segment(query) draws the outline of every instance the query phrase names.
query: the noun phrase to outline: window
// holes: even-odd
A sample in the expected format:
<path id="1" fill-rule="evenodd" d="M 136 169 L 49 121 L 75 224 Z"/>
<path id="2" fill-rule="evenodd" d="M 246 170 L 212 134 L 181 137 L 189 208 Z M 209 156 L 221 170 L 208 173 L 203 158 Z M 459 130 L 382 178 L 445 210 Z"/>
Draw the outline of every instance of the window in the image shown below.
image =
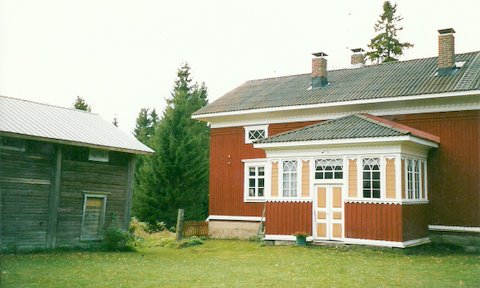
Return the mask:
<path id="1" fill-rule="evenodd" d="M 380 187 L 380 159 L 376 158 L 368 158 L 363 160 L 363 198 L 381 198 Z"/>
<path id="2" fill-rule="evenodd" d="M 250 202 L 260 201 L 264 201 L 265 194 L 266 164 L 265 159 L 247 159 L 249 160 L 244 160 L 245 164 L 244 175 L 244 201 Z"/>
<path id="3" fill-rule="evenodd" d="M 253 143 L 257 141 L 261 140 L 267 137 L 268 137 L 268 125 L 262 125 L 258 126 L 253 126 L 245 127 L 245 143 Z"/>
<path id="4" fill-rule="evenodd" d="M 109 151 L 105 150 L 95 149 L 89 149 L 89 153 L 88 160 L 92 161 L 101 162 L 108 162 L 109 160 Z"/>
<path id="5" fill-rule="evenodd" d="M 407 196 L 408 199 L 422 199 L 422 180 L 421 165 L 423 165 L 422 161 L 414 159 L 406 159 L 406 164 L 407 172 L 406 170 Z"/>
<path id="6" fill-rule="evenodd" d="M 291 160 L 287 161 L 283 161 L 283 172 L 282 176 L 283 182 L 283 197 L 296 197 L 297 195 L 297 161 L 295 160 Z"/>
<path id="7" fill-rule="evenodd" d="M 107 195 L 85 194 L 84 201 L 84 206 L 82 223 L 81 234 L 81 240 L 99 240 L 103 238 L 103 229 L 105 218 L 106 196 Z"/>
<path id="8" fill-rule="evenodd" d="M 250 166 L 252 167 L 248 167 L 248 197 L 264 197 L 265 181 L 265 167 L 263 166 Z"/>
<path id="9" fill-rule="evenodd" d="M 340 159 L 320 159 L 315 161 L 315 179 L 319 180 L 334 179 L 343 179 L 343 161 Z"/>
<path id="10" fill-rule="evenodd" d="M 0 149 L 10 150 L 21 151 L 25 151 L 25 140 L 21 139 L 13 138 L 8 137 L 0 136 Z"/>

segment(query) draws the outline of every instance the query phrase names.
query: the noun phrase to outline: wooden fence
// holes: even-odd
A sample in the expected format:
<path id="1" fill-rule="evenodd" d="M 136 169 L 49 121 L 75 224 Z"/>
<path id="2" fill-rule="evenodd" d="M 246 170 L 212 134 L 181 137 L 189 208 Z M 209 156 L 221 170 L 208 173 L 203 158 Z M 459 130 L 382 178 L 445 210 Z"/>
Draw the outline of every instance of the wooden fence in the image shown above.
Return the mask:
<path id="1" fill-rule="evenodd" d="M 183 236 L 185 237 L 198 236 L 208 236 L 208 222 L 206 221 L 185 221 L 184 224 Z"/>

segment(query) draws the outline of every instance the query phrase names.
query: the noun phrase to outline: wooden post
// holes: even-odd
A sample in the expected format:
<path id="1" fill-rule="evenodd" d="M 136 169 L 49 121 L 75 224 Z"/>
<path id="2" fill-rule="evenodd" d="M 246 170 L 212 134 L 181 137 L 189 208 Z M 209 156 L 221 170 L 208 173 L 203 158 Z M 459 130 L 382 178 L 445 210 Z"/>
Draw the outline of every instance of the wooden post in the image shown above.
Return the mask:
<path id="1" fill-rule="evenodd" d="M 184 213 L 184 209 L 179 209 L 178 212 L 177 224 L 176 229 L 176 241 L 181 241 L 183 238 L 183 231 Z"/>
<path id="2" fill-rule="evenodd" d="M 61 177 L 62 169 L 62 147 L 58 145 L 55 148 L 55 152 L 52 161 L 52 170 L 51 185 L 49 197 L 48 212 L 47 244 L 47 248 L 52 248 L 56 247 L 57 221 L 58 223 L 58 210 L 60 194 Z"/>
<path id="3" fill-rule="evenodd" d="M 130 158 L 128 163 L 127 172 L 127 190 L 125 202 L 124 213 L 124 221 L 123 226 L 125 231 L 128 231 L 130 222 L 133 191 L 134 181 L 135 167 L 136 159 L 134 155 L 130 155 Z"/>

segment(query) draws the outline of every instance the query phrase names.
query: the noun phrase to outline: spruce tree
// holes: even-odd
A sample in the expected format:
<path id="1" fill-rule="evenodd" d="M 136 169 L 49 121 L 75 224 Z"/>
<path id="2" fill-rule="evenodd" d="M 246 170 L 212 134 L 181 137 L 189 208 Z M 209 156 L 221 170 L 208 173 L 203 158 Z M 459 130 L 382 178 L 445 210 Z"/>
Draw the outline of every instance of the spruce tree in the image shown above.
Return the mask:
<path id="1" fill-rule="evenodd" d="M 73 108 L 80 110 L 87 111 L 87 112 L 91 112 L 91 106 L 88 105 L 82 97 L 78 96 L 77 97 L 74 103 L 73 104 Z"/>
<path id="2" fill-rule="evenodd" d="M 178 69 L 177 76 L 171 98 L 167 99 L 167 105 L 162 118 L 156 126 L 155 131 L 150 143 L 152 148 L 156 151 L 155 155 L 146 158 L 140 176 L 134 213 L 140 220 L 152 223 L 163 221 L 170 227 L 175 225 L 178 208 L 185 208 L 185 220 L 204 220 L 208 213 L 209 130 L 206 123 L 191 119 L 191 114 L 207 104 L 207 90 L 205 85 L 192 84 L 190 76 L 190 68 L 187 63 Z"/>
<path id="3" fill-rule="evenodd" d="M 385 1 L 383 5 L 383 12 L 380 16 L 380 18 L 374 26 L 375 32 L 381 32 L 373 38 L 368 46 L 368 47 L 373 50 L 366 53 L 367 58 L 378 63 L 383 62 L 388 62 L 397 61 L 399 60 L 393 56 L 398 56 L 403 55 L 403 50 L 407 48 L 413 47 L 413 44 L 406 42 L 400 42 L 397 37 L 397 32 L 403 30 L 403 27 L 399 27 L 398 24 L 404 18 L 395 15 L 397 10 L 397 4 L 393 5 L 388 1 Z"/>

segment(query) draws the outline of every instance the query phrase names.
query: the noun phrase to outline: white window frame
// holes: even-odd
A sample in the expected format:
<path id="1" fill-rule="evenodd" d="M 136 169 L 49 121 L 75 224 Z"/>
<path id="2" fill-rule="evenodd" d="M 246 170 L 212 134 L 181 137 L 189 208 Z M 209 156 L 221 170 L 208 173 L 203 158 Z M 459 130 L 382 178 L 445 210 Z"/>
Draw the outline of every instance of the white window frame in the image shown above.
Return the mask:
<path id="1" fill-rule="evenodd" d="M 344 183 L 345 178 L 347 180 L 349 179 L 345 177 L 348 176 L 346 172 L 348 169 L 345 168 L 345 157 L 341 156 L 343 157 L 338 156 L 340 157 L 326 158 L 316 158 L 312 161 L 314 161 L 313 166 L 313 179 L 312 177 L 313 182 L 335 182 Z M 317 170 L 317 161 L 330 161 L 331 164 L 334 161 L 338 161 L 340 162 L 341 170 L 331 170 L 333 178 L 329 179 L 326 178 L 322 179 L 317 179 L 316 177 L 316 173 L 320 173 Z M 338 172 L 342 172 L 342 178 L 335 178 L 335 173 Z"/>
<path id="2" fill-rule="evenodd" d="M 251 131 L 260 130 L 264 130 L 264 138 L 261 139 L 263 139 L 268 137 L 268 126 L 270 125 L 257 125 L 253 126 L 246 126 L 244 127 L 245 131 L 245 142 L 246 144 L 250 144 L 254 142 L 255 140 L 250 139 L 249 135 Z"/>
<path id="3" fill-rule="evenodd" d="M 253 161 L 244 160 L 244 202 L 264 202 L 266 198 L 267 188 L 267 160 L 266 159 Z M 263 196 L 259 197 L 260 196 L 249 196 L 249 181 L 251 177 L 249 173 L 250 168 L 256 168 L 256 174 L 258 171 L 258 167 L 263 167 L 264 171 L 263 180 L 264 178 Z M 258 183 L 259 175 L 255 174 L 254 178 L 256 182 L 255 185 L 256 193 L 257 195 Z"/>
<path id="4" fill-rule="evenodd" d="M 385 198 L 383 194 L 384 194 L 384 186 L 383 188 L 385 181 L 384 176 L 384 172 L 385 166 L 382 160 L 384 158 L 382 157 L 376 156 L 372 156 L 370 157 L 364 157 L 360 158 L 361 160 L 360 164 L 361 166 L 360 173 L 361 185 L 359 186 L 361 199 L 370 200 L 381 200 Z M 371 193 L 371 197 L 365 197 L 364 194 L 364 179 L 363 175 L 365 171 L 364 168 L 364 160 L 368 160 L 366 159 L 377 159 L 378 161 L 379 171 L 378 169 L 379 175 L 379 187 L 380 197 L 376 198 L 377 197 L 373 197 L 373 185 L 370 188 Z M 373 183 L 372 179 L 370 179 L 371 185 Z"/>
<path id="5" fill-rule="evenodd" d="M 103 215 L 101 215 L 100 226 L 100 227 L 104 227 L 105 223 L 106 210 L 107 196 L 106 194 L 100 194 L 84 193 L 84 199 L 83 208 L 82 219 L 80 235 L 80 240 L 83 241 L 95 241 L 102 240 L 103 238 L 103 233 L 100 233 L 99 238 L 89 238 L 84 236 L 83 233 L 83 227 L 85 219 L 86 208 L 87 204 L 87 199 L 90 198 L 102 198 L 103 200 L 103 205 L 102 209 L 103 211 Z"/>
<path id="6" fill-rule="evenodd" d="M 426 170 L 427 166 L 427 162 L 425 159 L 421 159 L 410 157 L 406 157 L 401 160 L 404 161 L 404 173 L 405 193 L 405 200 L 411 200 L 415 201 L 422 200 L 428 200 L 427 192 L 422 190 L 425 182 L 425 190 L 426 188 L 426 182 L 427 172 Z M 413 163 L 412 167 L 414 171 L 410 171 L 409 162 Z M 425 172 L 424 176 L 422 173 L 422 166 L 424 166 Z M 416 170 L 415 172 L 415 167 L 418 167 L 418 174 Z M 410 185 L 409 180 L 410 176 L 412 180 Z M 425 194 L 425 197 L 422 197 L 422 194 Z M 411 190 L 411 196 L 410 193 L 410 188 Z M 414 176 L 419 175 L 416 177 Z"/>
<path id="7" fill-rule="evenodd" d="M 300 169 L 301 169 L 300 164 L 300 159 L 284 159 L 280 162 L 281 164 L 281 174 L 280 181 L 281 185 L 280 186 L 281 188 L 279 192 L 280 193 L 282 198 L 300 198 L 301 189 L 301 181 L 302 177 Z M 295 189 L 296 195 L 292 195 L 292 190 L 293 186 L 290 181 L 288 193 L 289 195 L 285 196 L 284 193 L 285 188 L 284 183 L 284 177 L 285 173 L 284 168 L 284 163 L 287 162 L 292 162 L 295 161 L 296 163 L 296 167 L 295 171 L 290 171 L 286 172 L 291 176 L 294 175 L 296 176 L 296 182 Z M 290 177 L 290 180 L 293 179 Z"/>
<path id="8" fill-rule="evenodd" d="M 109 162 L 109 151 L 107 150 L 98 149 L 90 148 L 89 151 L 88 161 L 103 162 Z"/>

